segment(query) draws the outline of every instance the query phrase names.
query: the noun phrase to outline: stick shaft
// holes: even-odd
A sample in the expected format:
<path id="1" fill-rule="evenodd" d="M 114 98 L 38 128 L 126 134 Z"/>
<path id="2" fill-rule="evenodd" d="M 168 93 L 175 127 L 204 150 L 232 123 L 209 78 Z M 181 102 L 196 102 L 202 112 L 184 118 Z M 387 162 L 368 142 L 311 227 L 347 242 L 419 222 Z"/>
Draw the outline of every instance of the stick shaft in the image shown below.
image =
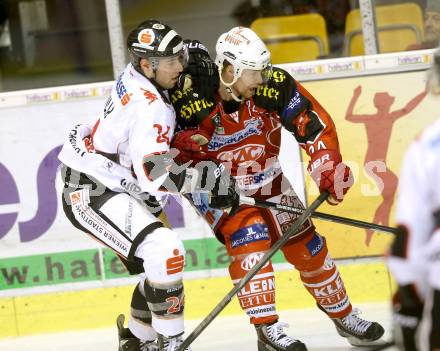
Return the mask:
<path id="1" fill-rule="evenodd" d="M 328 196 L 328 192 L 324 192 L 305 210 L 301 214 L 284 235 L 279 240 L 275 242 L 271 248 L 261 259 L 230 291 L 192 332 L 188 336 L 179 347 L 177 351 L 184 351 L 203 331 L 217 316 L 228 304 L 238 291 L 244 287 L 252 278 L 270 259 L 288 240 L 295 236 L 296 233 L 307 219 L 322 203 Z"/>
<path id="2" fill-rule="evenodd" d="M 390 227 L 367 222 L 362 221 L 354 219 L 343 217 L 320 212 L 312 212 L 311 217 L 324 220 L 333 222 L 357 227 L 367 229 L 372 229 L 376 231 L 387 233 L 391 233 L 396 234 L 399 230 L 396 228 Z M 279 204 L 272 202 L 257 199 L 246 197 L 240 197 L 241 203 L 252 205 L 259 207 L 278 210 L 297 214 L 301 214 L 304 210 L 290 206 Z"/>

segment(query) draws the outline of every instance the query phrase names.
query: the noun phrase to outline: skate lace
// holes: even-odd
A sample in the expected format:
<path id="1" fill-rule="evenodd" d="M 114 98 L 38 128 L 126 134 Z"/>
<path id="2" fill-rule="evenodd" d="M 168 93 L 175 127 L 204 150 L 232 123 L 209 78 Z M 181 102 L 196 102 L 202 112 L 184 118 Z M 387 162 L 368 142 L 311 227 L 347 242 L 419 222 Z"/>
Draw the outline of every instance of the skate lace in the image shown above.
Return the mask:
<path id="1" fill-rule="evenodd" d="M 165 351 L 173 351 L 177 350 L 179 346 L 183 343 L 183 338 L 180 336 L 176 336 L 178 337 L 169 338 L 165 339 L 163 344 L 164 348 Z M 191 351 L 191 349 L 192 348 L 188 347 L 184 350 L 187 351 Z"/>
<path id="2" fill-rule="evenodd" d="M 277 344 L 281 346 L 286 347 L 294 343 L 295 341 L 294 339 L 284 333 L 283 328 L 287 328 L 290 326 L 286 323 L 280 322 L 278 322 L 266 327 L 267 328 L 267 334 L 269 338 Z"/>
<path id="3" fill-rule="evenodd" d="M 348 316 L 341 318 L 342 323 L 349 329 L 353 331 L 358 334 L 364 334 L 368 328 L 372 323 L 372 322 L 363 319 L 357 316 L 361 313 L 358 309 L 354 309 Z"/>
<path id="4" fill-rule="evenodd" d="M 159 348 L 155 341 L 140 340 L 140 351 L 159 351 Z"/>

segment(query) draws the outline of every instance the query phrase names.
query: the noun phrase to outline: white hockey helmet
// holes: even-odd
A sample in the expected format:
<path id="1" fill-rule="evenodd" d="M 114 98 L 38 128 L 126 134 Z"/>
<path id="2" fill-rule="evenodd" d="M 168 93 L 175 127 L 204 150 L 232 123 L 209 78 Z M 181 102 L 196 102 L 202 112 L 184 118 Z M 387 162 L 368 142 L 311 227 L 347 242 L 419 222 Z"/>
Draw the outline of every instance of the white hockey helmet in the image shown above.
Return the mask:
<path id="1" fill-rule="evenodd" d="M 216 57 L 215 62 L 219 69 L 221 82 L 227 86 L 232 86 L 242 74 L 244 69 L 255 70 L 261 70 L 264 76 L 270 75 L 271 69 L 270 52 L 264 43 L 255 32 L 248 28 L 244 27 L 235 27 L 227 32 L 222 34 L 217 41 L 216 48 Z M 225 61 L 229 62 L 234 67 L 234 77 L 232 83 L 224 83 L 221 75 L 221 71 Z"/>

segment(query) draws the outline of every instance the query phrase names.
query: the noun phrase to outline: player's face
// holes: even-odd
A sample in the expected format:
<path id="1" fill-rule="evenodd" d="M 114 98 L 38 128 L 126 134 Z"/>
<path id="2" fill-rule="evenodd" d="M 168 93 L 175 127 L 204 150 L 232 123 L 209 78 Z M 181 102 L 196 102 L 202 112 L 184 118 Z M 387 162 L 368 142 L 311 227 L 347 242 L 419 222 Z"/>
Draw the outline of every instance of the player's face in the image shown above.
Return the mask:
<path id="1" fill-rule="evenodd" d="M 156 72 L 155 80 L 159 85 L 165 89 L 169 89 L 173 88 L 176 84 L 179 76 L 182 71 L 183 71 L 185 64 L 184 58 L 180 55 L 176 55 L 176 56 L 160 58 Z"/>
<path id="2" fill-rule="evenodd" d="M 256 92 L 259 87 L 265 84 L 270 77 L 271 73 L 271 67 L 263 70 L 256 70 L 244 69 L 240 77 L 235 84 L 234 87 L 240 95 L 244 98 L 249 98 L 253 96 Z"/>
<path id="3" fill-rule="evenodd" d="M 440 39 L 440 13 L 431 11 L 427 11 L 425 14 L 425 41 L 439 41 Z"/>

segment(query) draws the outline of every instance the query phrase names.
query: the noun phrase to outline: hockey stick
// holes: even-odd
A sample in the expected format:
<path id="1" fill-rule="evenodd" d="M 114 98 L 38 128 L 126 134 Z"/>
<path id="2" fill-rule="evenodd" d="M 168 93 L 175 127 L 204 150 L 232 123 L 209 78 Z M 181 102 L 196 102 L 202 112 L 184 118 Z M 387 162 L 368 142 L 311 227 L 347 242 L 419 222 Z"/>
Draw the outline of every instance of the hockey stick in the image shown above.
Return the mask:
<path id="1" fill-rule="evenodd" d="M 203 331 L 217 316 L 228 304 L 240 289 L 242 289 L 252 278 L 271 258 L 288 240 L 295 236 L 296 233 L 307 219 L 328 197 L 328 192 L 322 192 L 319 196 L 308 208 L 304 210 L 283 236 L 277 241 L 273 245 L 269 251 L 267 251 L 261 259 L 230 291 L 215 307 L 208 315 L 188 336 L 179 347 L 176 351 L 184 351 Z"/>
<path id="2" fill-rule="evenodd" d="M 396 234 L 399 230 L 396 228 L 390 227 L 376 224 L 353 219 L 342 217 L 320 212 L 313 212 L 310 216 L 315 218 L 357 227 L 367 229 L 371 229 L 382 232 Z M 301 214 L 304 210 L 290 206 L 279 204 L 272 202 L 257 199 L 250 197 L 240 196 L 240 203 L 265 208 L 278 210 L 297 214 Z"/>

